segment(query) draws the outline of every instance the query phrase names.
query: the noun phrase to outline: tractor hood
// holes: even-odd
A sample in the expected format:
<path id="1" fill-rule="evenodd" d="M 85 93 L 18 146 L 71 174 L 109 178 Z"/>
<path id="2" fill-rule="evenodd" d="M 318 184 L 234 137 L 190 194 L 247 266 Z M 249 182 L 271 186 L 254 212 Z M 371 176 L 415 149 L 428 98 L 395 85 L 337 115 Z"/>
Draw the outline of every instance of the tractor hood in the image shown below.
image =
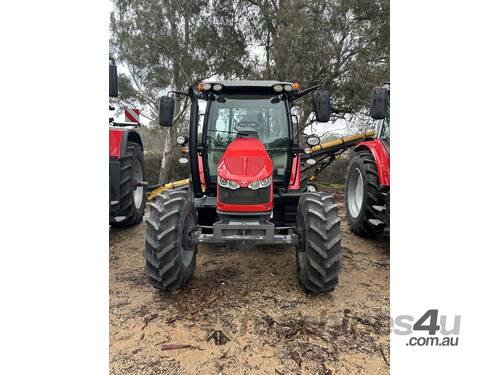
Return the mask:
<path id="1" fill-rule="evenodd" d="M 272 176 L 272 162 L 262 142 L 255 138 L 238 138 L 230 143 L 225 152 L 219 161 L 218 165 L 217 174 L 222 178 L 237 181 L 243 187 L 247 187 L 250 182 Z"/>

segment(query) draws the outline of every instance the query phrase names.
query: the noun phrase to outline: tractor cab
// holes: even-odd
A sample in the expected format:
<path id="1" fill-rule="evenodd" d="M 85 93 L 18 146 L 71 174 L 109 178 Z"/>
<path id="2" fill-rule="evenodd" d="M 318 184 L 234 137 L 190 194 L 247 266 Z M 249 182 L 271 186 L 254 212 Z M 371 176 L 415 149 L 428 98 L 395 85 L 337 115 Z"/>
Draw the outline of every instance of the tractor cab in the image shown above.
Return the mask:
<path id="1" fill-rule="evenodd" d="M 301 191 L 300 155 L 303 151 L 294 137 L 291 109 L 293 102 L 308 93 L 314 92 L 313 101 L 317 121 L 328 121 L 331 112 L 329 94 L 318 86 L 301 91 L 298 82 L 276 81 L 209 81 L 190 88 L 188 92 L 173 92 L 191 98 L 190 128 L 188 137 L 192 188 L 194 196 L 198 202 L 200 222 L 208 225 L 222 216 L 257 217 L 269 219 L 281 226 L 295 224 L 296 210 Z M 160 124 L 167 126 L 172 122 L 174 99 L 168 96 L 161 99 L 160 110 Z M 206 103 L 202 125 L 199 120 L 199 100 Z"/>
<path id="2" fill-rule="evenodd" d="M 217 173 L 218 163 L 228 146 L 237 139 L 256 139 L 263 145 L 273 163 L 272 177 L 274 182 L 283 184 L 288 163 L 288 149 L 292 141 L 290 125 L 287 115 L 287 103 L 275 95 L 228 95 L 222 95 L 210 102 L 207 107 L 206 120 L 203 135 L 203 143 L 206 147 L 207 165 L 206 169 L 209 183 L 213 185 L 217 182 Z M 238 141 L 242 144 L 248 141 Z"/>

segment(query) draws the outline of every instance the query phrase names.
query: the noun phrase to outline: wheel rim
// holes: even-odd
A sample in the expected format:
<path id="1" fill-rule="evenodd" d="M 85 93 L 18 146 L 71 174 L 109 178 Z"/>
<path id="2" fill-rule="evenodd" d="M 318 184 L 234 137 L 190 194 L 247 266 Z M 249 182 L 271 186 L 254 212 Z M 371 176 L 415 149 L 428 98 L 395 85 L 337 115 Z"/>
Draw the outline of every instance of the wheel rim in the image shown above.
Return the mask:
<path id="1" fill-rule="evenodd" d="M 143 186 L 138 186 L 137 183 L 138 181 L 142 182 L 143 180 L 143 175 L 141 165 L 139 161 L 140 160 L 135 159 L 133 165 L 133 180 L 134 188 L 133 192 L 134 204 L 136 208 L 136 209 L 140 209 L 142 205 L 143 197 Z"/>
<path id="2" fill-rule="evenodd" d="M 184 266 L 187 267 L 190 265 L 194 256 L 194 246 L 191 241 L 191 234 L 195 227 L 195 222 L 193 214 L 188 214 L 185 219 L 183 227 L 182 236 L 181 260 Z"/>
<path id="3" fill-rule="evenodd" d="M 348 198 L 348 207 L 350 214 L 353 218 L 357 218 L 359 216 L 363 202 L 364 190 L 364 183 L 362 173 L 357 167 L 354 172 L 350 175 L 348 183 L 347 200 Z"/>

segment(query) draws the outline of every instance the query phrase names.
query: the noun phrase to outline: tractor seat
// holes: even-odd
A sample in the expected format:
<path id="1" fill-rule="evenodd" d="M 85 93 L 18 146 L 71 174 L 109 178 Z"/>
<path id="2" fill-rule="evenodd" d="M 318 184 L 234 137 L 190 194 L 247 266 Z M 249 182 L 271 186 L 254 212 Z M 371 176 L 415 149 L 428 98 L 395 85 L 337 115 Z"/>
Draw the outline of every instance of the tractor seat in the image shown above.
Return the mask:
<path id="1" fill-rule="evenodd" d="M 264 120 L 263 116 L 260 112 L 259 114 L 248 114 L 241 119 L 236 126 L 237 133 L 237 137 L 244 138 L 255 138 L 259 139 L 259 134 L 262 133 Z"/>
<path id="2" fill-rule="evenodd" d="M 255 138 L 259 139 L 259 134 L 257 129 L 259 128 L 259 124 L 246 122 L 245 123 L 241 122 L 239 122 L 236 128 L 237 132 L 237 138 Z"/>

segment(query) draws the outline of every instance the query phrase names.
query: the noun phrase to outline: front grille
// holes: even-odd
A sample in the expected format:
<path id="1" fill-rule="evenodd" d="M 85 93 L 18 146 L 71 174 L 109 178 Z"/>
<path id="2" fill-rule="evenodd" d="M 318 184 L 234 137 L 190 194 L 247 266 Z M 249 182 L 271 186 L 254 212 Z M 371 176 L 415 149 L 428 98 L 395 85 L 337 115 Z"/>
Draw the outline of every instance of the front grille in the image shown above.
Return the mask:
<path id="1" fill-rule="evenodd" d="M 247 188 L 239 188 L 234 190 L 227 188 L 219 186 L 219 201 L 226 204 L 252 205 L 259 204 L 269 203 L 271 201 L 270 194 L 270 186 L 260 189 L 254 190 Z"/>

